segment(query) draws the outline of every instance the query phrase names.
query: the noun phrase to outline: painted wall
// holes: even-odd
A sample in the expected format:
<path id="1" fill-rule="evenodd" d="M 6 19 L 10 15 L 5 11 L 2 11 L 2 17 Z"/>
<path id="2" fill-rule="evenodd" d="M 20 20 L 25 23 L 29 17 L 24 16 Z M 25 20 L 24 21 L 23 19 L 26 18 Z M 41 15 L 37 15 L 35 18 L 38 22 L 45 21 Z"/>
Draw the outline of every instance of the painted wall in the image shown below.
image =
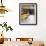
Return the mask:
<path id="1" fill-rule="evenodd" d="M 5 21 L 5 22 L 8 22 L 8 25 L 11 25 L 14 30 L 12 32 L 11 31 L 8 31 L 7 33 L 4 31 L 5 32 L 4 34 L 5 35 L 5 37 L 11 37 L 11 38 L 15 39 L 16 37 L 33 37 L 34 38 L 34 40 L 43 40 L 43 41 L 46 41 L 46 7 L 45 4 L 46 4 L 46 1 L 45 0 L 3 0 L 5 6 L 12 11 L 10 11 L 4 15 L 5 17 L 0 17 L 0 23 L 3 23 Z M 25 3 L 26 2 L 26 3 L 37 3 L 37 11 L 39 12 L 37 13 L 38 15 L 37 15 L 37 18 L 38 20 L 37 20 L 38 24 L 35 26 L 35 25 L 27 25 L 27 26 L 21 26 L 21 25 L 19 25 L 19 3 Z M 1 30 L 0 31 L 1 31 Z M 6 35 L 5 34 L 6 34 Z"/>

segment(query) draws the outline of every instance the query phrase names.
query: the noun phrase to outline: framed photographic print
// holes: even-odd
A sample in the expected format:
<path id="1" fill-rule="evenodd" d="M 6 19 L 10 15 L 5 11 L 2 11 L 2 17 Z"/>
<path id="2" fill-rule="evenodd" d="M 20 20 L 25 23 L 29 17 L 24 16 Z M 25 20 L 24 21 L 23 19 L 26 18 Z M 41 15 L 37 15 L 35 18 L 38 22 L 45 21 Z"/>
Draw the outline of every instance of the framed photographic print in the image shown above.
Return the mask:
<path id="1" fill-rule="evenodd" d="M 19 3 L 19 24 L 22 25 L 37 25 L 37 3 Z"/>

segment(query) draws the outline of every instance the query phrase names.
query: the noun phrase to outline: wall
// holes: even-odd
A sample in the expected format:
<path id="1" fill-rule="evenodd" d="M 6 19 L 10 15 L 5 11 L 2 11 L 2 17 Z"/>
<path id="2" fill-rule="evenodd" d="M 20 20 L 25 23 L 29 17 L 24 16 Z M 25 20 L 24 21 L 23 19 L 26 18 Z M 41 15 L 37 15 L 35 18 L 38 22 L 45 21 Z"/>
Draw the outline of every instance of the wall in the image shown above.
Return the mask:
<path id="1" fill-rule="evenodd" d="M 46 4 L 46 1 L 45 0 L 5 0 L 5 1 L 3 0 L 4 1 L 4 4 L 7 8 L 9 8 L 11 11 L 8 12 L 8 13 L 5 14 L 4 16 L 6 17 L 3 18 L 3 17 L 0 17 L 0 23 L 4 22 L 5 21 L 6 22 L 7 21 L 8 22 L 8 25 L 12 25 L 12 26 L 14 30 L 12 32 L 8 31 L 7 33 L 4 30 L 5 34 L 4 35 L 5 35 L 5 37 L 17 38 L 16 37 L 33 37 L 34 38 L 34 40 L 43 40 L 43 41 L 46 41 L 46 7 L 45 4 Z M 25 3 L 26 2 L 26 3 L 37 3 L 37 13 L 38 15 L 37 15 L 37 18 L 38 20 L 37 20 L 38 24 L 35 26 L 35 25 L 28 25 L 28 26 L 26 25 L 26 26 L 21 26 L 21 25 L 19 25 L 19 3 Z M 5 34 L 6 34 L 6 35 Z"/>

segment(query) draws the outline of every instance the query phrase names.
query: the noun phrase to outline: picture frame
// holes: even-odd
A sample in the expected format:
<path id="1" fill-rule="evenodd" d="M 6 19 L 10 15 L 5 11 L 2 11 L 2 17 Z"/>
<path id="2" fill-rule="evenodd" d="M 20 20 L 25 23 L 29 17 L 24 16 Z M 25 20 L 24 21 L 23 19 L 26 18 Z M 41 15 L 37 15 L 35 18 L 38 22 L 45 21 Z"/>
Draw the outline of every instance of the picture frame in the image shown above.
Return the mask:
<path id="1" fill-rule="evenodd" d="M 37 3 L 19 3 L 19 24 L 22 25 L 37 25 Z"/>

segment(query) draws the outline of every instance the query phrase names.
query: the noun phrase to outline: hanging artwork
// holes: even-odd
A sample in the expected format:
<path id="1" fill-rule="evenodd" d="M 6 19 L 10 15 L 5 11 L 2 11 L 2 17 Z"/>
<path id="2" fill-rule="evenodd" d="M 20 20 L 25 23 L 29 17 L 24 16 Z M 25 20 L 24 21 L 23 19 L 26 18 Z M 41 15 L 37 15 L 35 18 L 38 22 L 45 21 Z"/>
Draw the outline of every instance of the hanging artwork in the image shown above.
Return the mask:
<path id="1" fill-rule="evenodd" d="M 19 24 L 22 25 L 37 25 L 37 3 L 19 3 Z"/>

